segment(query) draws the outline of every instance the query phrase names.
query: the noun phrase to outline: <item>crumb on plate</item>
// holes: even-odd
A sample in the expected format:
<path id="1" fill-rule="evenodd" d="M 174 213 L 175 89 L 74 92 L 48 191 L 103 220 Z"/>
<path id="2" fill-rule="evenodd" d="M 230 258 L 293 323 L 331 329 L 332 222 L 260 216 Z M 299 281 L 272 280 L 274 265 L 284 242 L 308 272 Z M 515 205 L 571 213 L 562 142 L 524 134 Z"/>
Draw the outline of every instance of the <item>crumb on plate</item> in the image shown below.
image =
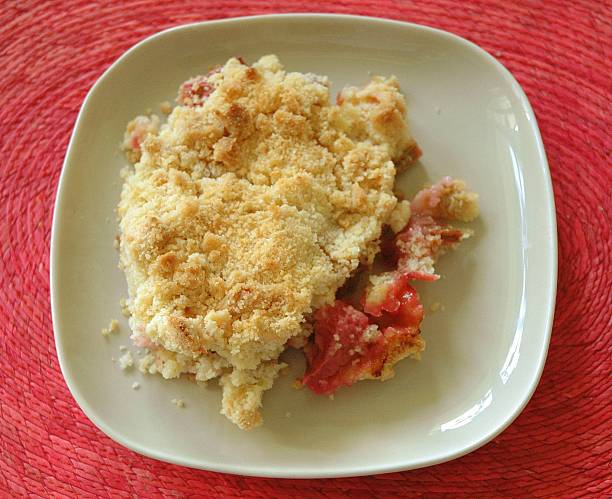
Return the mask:
<path id="1" fill-rule="evenodd" d="M 438 311 L 441 310 L 441 303 L 439 302 L 435 302 L 430 305 L 430 310 L 433 314 L 434 313 Z"/>
<path id="2" fill-rule="evenodd" d="M 172 112 L 172 104 L 168 101 L 162 101 L 159 106 L 160 110 L 163 114 L 168 115 Z"/>
<path id="3" fill-rule="evenodd" d="M 111 333 L 114 333 L 118 331 L 119 324 L 117 320 L 116 319 L 112 319 L 109 323 L 108 327 L 102 329 L 101 332 L 102 336 L 108 337 Z"/>
<path id="4" fill-rule="evenodd" d="M 183 399 L 179 399 L 175 398 L 171 401 L 176 407 L 180 408 L 184 408 L 185 407 L 185 403 Z"/>
<path id="5" fill-rule="evenodd" d="M 132 355 L 130 351 L 128 351 L 122 355 L 119 359 L 119 366 L 122 370 L 126 370 L 131 368 L 134 364 L 134 360 Z"/>
<path id="6" fill-rule="evenodd" d="M 130 316 L 129 306 L 128 302 L 125 298 L 121 298 L 119 302 L 120 307 L 122 315 L 129 318 Z"/>

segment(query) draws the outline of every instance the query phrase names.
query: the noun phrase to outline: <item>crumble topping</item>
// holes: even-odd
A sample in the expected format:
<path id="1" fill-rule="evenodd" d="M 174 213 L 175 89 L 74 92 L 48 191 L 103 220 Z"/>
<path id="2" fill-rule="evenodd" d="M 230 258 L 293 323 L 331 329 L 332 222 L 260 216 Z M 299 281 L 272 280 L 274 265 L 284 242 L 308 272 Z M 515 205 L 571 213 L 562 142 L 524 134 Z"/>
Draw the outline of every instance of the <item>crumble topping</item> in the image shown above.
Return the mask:
<path id="1" fill-rule="evenodd" d="M 159 118 L 154 114 L 149 116 L 139 116 L 128 123 L 121 146 L 122 150 L 130 162 L 137 162 L 141 156 L 141 146 L 146 137 L 151 134 L 156 134 L 159 128 L 160 122 Z"/>
<path id="2" fill-rule="evenodd" d="M 430 216 L 434 218 L 468 222 L 473 220 L 479 216 L 478 196 L 476 193 L 467 191 L 465 182 L 448 177 L 444 177 L 440 182 L 422 190 L 415 196 L 411 204 L 414 212 L 424 216 Z"/>
<path id="3" fill-rule="evenodd" d="M 391 213 L 388 223 L 394 233 L 398 233 L 405 227 L 409 220 L 411 215 L 411 209 L 410 204 L 407 200 L 399 201 L 394 209 Z"/>
<path id="4" fill-rule="evenodd" d="M 204 75 L 191 78 L 180 87 L 176 105 L 162 126 L 156 116 L 140 116 L 128 124 L 122 148 L 135 167 L 123 173 L 125 181 L 119 206 L 121 264 L 128 280 L 130 323 L 136 347 L 149 349 L 140 363 L 141 370 L 170 378 L 191 372 L 199 382 L 218 377 L 223 390 L 222 413 L 244 429 L 261 424 L 261 398 L 284 366 L 276 360 L 290 340 L 302 345 L 312 329 L 307 320 L 314 311 L 334 302 L 336 291 L 361 263 L 370 264 L 378 252 L 382 226 L 387 223 L 399 230 L 409 216 L 409 206 L 398 202 L 392 191 L 396 173 L 419 157 L 420 150 L 407 131 L 404 102 L 396 78 L 376 77 L 363 88 L 349 87 L 340 93 L 336 105 L 329 104 L 329 83 L 324 76 L 286 72 L 275 56 L 265 56 L 251 66 L 236 58 Z"/>

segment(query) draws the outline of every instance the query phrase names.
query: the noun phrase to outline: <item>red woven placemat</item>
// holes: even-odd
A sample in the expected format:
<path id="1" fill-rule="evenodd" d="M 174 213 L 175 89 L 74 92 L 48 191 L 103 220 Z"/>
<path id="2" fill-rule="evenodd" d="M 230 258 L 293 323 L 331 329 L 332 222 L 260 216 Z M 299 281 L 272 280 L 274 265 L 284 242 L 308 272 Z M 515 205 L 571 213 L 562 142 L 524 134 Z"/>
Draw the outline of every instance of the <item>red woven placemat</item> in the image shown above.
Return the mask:
<path id="1" fill-rule="evenodd" d="M 611 4 L 607 1 L 525 2 L 515 5 L 507 0 L 468 3 L 458 0 L 415 2 L 346 0 L 332 5 L 323 1 L 174 1 L 75 2 L 0 1 L 0 373 L 0 491 L 8 496 L 77 497 L 189 497 L 274 497 L 283 495 L 321 497 L 348 495 L 355 497 L 414 495 L 555 497 L 612 496 L 611 470 L 612 444 L 611 405 L 612 308 L 611 241 L 612 187 L 610 97 Z M 559 235 L 559 275 L 557 308 L 551 346 L 542 381 L 530 404 L 509 429 L 487 446 L 459 460 L 426 469 L 373 477 L 307 481 L 246 478 L 187 469 L 141 457 L 111 441 L 89 422 L 70 395 L 61 375 L 55 352 L 49 305 L 48 255 L 53 202 L 64 153 L 79 108 L 90 86 L 119 55 L 139 40 L 162 29 L 184 23 L 231 16 L 308 10 L 380 16 L 426 24 L 450 31 L 474 41 L 501 60 L 522 84 L 535 110 L 546 147 L 554 185 Z"/>

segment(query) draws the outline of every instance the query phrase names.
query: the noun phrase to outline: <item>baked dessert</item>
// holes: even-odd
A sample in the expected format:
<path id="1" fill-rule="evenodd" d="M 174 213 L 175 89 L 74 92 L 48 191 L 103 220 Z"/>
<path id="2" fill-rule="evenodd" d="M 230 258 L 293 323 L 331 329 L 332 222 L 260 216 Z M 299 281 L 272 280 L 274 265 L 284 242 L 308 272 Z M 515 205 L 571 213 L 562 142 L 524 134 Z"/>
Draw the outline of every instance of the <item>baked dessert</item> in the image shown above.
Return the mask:
<path id="1" fill-rule="evenodd" d="M 177 104 L 163 125 L 156 116 L 140 116 L 128 124 L 122 148 L 134 166 L 126 168 L 118 211 L 120 226 L 120 264 L 128 281 L 130 324 L 134 343 L 148 352 L 140 361 L 140 369 L 170 378 L 188 374 L 201 383 L 218 377 L 223 392 L 221 412 L 244 430 L 260 425 L 262 396 L 285 366 L 278 357 L 289 346 L 304 349 L 310 364 L 302 382 L 318 393 L 329 394 L 362 378 L 390 378 L 395 361 L 423 350 L 416 291 L 410 305 L 410 320 L 405 312 L 410 279 L 436 279 L 432 263 L 445 248 L 453 246 L 468 233 L 447 227 L 445 219 L 469 220 L 477 215 L 476 196 L 466 192 L 463 183 L 447 179 L 418 195 L 413 202 L 399 201 L 393 190 L 396 174 L 410 165 L 422 154 L 407 128 L 405 102 L 395 78 L 374 77 L 364 88 L 348 87 L 340 93 L 335 104 L 329 103 L 329 79 L 318 74 L 286 72 L 276 56 L 266 55 L 250 66 L 238 57 L 184 83 L 178 91 Z M 391 248 L 393 269 L 372 278 L 362 306 L 336 300 L 338 291 L 359 269 L 368 268 L 380 251 L 384 227 L 398 234 L 385 243 Z"/>

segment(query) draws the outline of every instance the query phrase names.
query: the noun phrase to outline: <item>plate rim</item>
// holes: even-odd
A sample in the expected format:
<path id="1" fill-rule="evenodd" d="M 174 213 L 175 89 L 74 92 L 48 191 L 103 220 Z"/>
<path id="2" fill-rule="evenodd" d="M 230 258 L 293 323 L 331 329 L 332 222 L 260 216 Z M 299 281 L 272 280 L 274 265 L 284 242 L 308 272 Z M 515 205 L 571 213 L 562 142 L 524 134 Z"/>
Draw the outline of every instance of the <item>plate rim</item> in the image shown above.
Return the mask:
<path id="1" fill-rule="evenodd" d="M 545 364 L 552 331 L 557 289 L 558 249 L 556 211 L 550 171 L 540 131 L 531 105 L 523 89 L 508 69 L 484 49 L 459 35 L 426 25 L 371 16 L 319 13 L 290 13 L 286 14 L 268 14 L 225 18 L 177 25 L 155 33 L 141 40 L 124 52 L 99 76 L 88 92 L 80 108 L 72 130 L 59 177 L 54 205 L 50 242 L 49 264 L 51 312 L 55 346 L 63 378 L 78 406 L 92 423 L 115 442 L 139 454 L 158 460 L 191 468 L 247 476 L 274 478 L 332 478 L 371 475 L 409 470 L 431 466 L 459 458 L 485 445 L 501 433 L 518 417 L 532 397 L 539 383 Z M 73 152 L 76 133 L 82 120 L 84 112 L 97 88 L 115 68 L 139 48 L 172 32 L 199 28 L 205 26 L 251 22 L 262 20 L 289 18 L 314 19 L 339 19 L 421 30 L 447 38 L 466 47 L 476 53 L 494 67 L 507 82 L 515 93 L 527 114 L 533 136 L 541 170 L 545 199 L 546 217 L 550 224 L 550 248 L 551 274 L 544 276 L 547 304 L 546 310 L 541 312 L 545 325 L 538 355 L 538 364 L 532 372 L 530 384 L 520 395 L 513 411 L 501 419 L 494 429 L 481 435 L 470 444 L 459 450 L 441 452 L 426 459 L 415 460 L 408 459 L 384 464 L 352 466 L 313 471 L 290 467 L 278 469 L 263 465 L 219 464 L 203 458 L 196 459 L 186 458 L 148 447 L 120 434 L 98 417 L 96 412 L 81 395 L 68 371 L 66 353 L 62 346 L 59 330 L 58 290 L 59 286 L 56 267 L 59 256 L 57 248 L 61 222 L 59 214 L 66 174 Z"/>

